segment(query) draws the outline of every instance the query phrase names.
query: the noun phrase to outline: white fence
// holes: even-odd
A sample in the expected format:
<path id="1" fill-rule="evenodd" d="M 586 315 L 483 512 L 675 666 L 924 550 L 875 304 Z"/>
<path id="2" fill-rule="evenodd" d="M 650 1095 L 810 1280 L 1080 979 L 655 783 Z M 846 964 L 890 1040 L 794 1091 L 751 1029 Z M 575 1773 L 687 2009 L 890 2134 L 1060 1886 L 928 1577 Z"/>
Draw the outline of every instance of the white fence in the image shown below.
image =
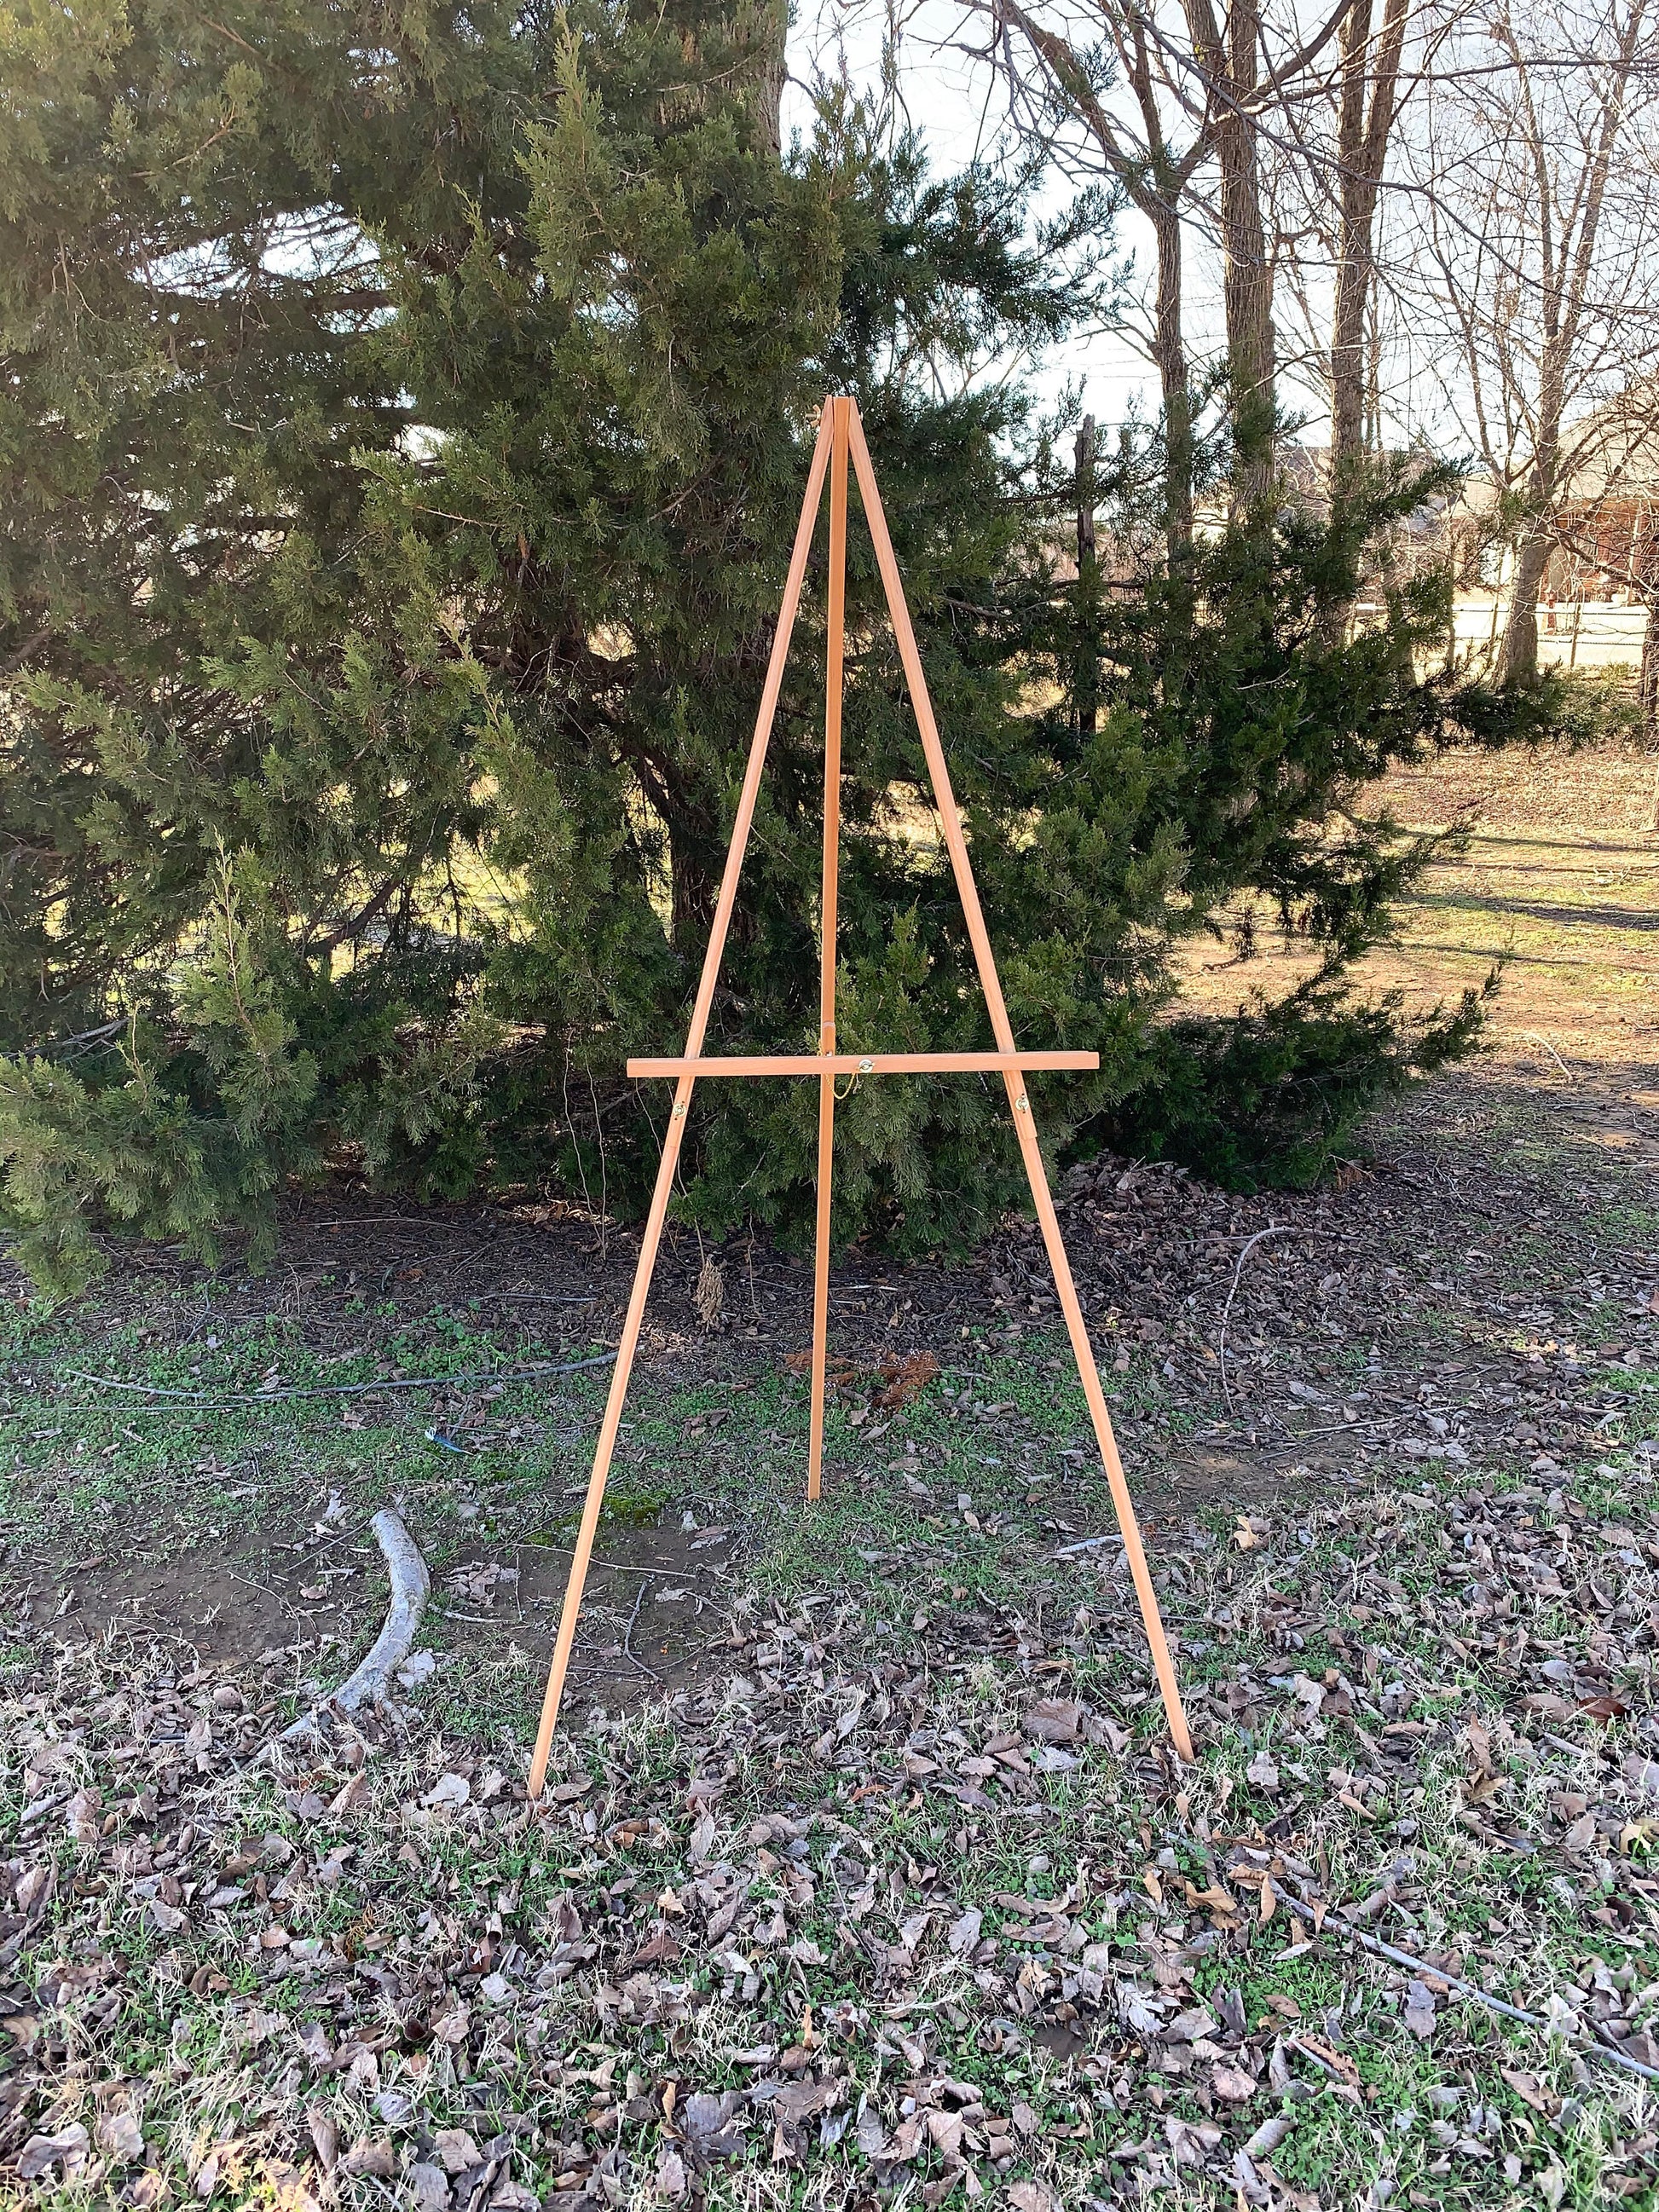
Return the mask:
<path id="1" fill-rule="evenodd" d="M 1541 601 L 1537 609 L 1540 662 L 1592 669 L 1626 664 L 1633 671 L 1640 665 L 1648 617 L 1646 607 L 1611 602 L 1563 600 L 1552 605 Z M 1461 599 L 1455 607 L 1454 632 L 1460 652 L 1493 647 L 1507 623 L 1508 600 Z"/>

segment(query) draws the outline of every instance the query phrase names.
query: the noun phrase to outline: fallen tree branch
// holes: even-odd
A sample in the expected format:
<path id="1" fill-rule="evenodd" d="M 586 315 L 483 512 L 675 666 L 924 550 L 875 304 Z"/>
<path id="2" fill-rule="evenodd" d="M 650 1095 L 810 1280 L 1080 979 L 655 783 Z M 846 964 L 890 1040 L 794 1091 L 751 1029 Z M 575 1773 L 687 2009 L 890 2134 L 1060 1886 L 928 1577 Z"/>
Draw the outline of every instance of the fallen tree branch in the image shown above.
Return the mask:
<path id="1" fill-rule="evenodd" d="M 1550 1055 L 1566 1080 L 1571 1084 L 1576 1079 L 1557 1049 L 1548 1039 L 1535 1030 L 1527 1030 L 1521 1032 L 1523 1037 L 1540 1044 Z"/>
<path id="2" fill-rule="evenodd" d="M 660 1685 L 661 1678 L 634 1652 L 632 1641 L 634 1628 L 638 1618 L 643 1597 L 645 1583 L 641 1579 L 624 1636 L 623 1653 L 636 1668 Z"/>
<path id="3" fill-rule="evenodd" d="M 1271 1224 L 1251 1236 L 1241 1249 L 1222 1311 L 1218 1352 L 1219 1372 L 1224 1395 L 1230 1408 L 1232 1402 L 1226 1371 L 1226 1339 L 1229 1317 L 1246 1259 L 1257 1245 L 1272 1237 L 1286 1233 L 1314 1238 L 1330 1238 L 1337 1233 L 1299 1227 L 1295 1224 Z"/>
<path id="4" fill-rule="evenodd" d="M 260 1404 L 326 1395 L 364 1395 L 380 1391 L 429 1388 L 444 1388 L 480 1382 L 506 1382 L 544 1378 L 615 1363 L 614 1350 L 577 1360 L 507 1370 L 483 1370 L 449 1375 L 388 1378 L 361 1382 L 300 1387 L 247 1392 L 205 1393 L 178 1389 L 73 1370 L 61 1370 L 69 1377 L 108 1389 L 198 1406 L 213 1406 L 236 1403 Z"/>
<path id="5" fill-rule="evenodd" d="M 1291 1237 L 1294 1231 L 1287 1221 L 1271 1221 L 1264 1230 L 1257 1230 L 1254 1237 L 1248 1237 L 1237 1259 L 1232 1264 L 1232 1281 L 1228 1282 L 1228 1293 L 1221 1310 L 1221 1346 L 1218 1349 L 1218 1357 L 1221 1360 L 1221 1395 L 1232 1407 L 1232 1391 L 1228 1385 L 1228 1317 L 1232 1312 L 1232 1302 L 1239 1292 L 1239 1276 L 1243 1273 L 1243 1266 L 1258 1245 L 1273 1237 Z"/>
<path id="6" fill-rule="evenodd" d="M 391 1598 L 385 1622 L 368 1653 L 332 1696 L 282 1732 L 281 1741 L 292 1741 L 319 1734 L 325 1713 L 353 1714 L 365 1704 L 379 1702 L 387 1692 L 393 1673 L 409 1657 L 430 1592 L 429 1577 L 423 1559 L 398 1515 L 388 1508 L 374 1514 L 371 1525 L 386 1561 L 391 1585 Z"/>
<path id="7" fill-rule="evenodd" d="M 1471 1983 L 1370 1934 L 1340 1911 L 1325 1906 L 1322 1923 L 1333 1926 L 1376 1955 L 1475 2002 L 1498 2014 L 1543 2033 L 1560 2033 L 1542 2015 L 1499 1999 L 1476 1984 Z M 1593 2057 L 1650 2081 L 1659 2081 L 1659 2070 L 1630 2057 L 1613 2044 L 1589 2038 L 1579 2041 L 1562 2034 L 1567 2048 L 1585 2057 Z M 1311 1902 L 1279 1877 L 1269 1877 L 1269 1884 L 1285 1904 L 1301 1915 L 1314 1917 Z"/>

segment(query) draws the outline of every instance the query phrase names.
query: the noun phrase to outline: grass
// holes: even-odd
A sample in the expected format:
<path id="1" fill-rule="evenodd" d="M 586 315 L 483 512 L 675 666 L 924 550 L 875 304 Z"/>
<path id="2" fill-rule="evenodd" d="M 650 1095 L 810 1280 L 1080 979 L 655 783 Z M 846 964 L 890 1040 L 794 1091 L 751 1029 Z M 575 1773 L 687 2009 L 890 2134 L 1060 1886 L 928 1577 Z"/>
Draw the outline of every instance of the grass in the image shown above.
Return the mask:
<path id="1" fill-rule="evenodd" d="M 663 1686 L 612 1697 L 556 1742 L 550 1799 L 529 1808 L 521 1784 L 550 1631 L 548 1608 L 469 1625 L 453 1577 L 463 1563 L 553 1561 L 576 1511 L 608 1376 L 499 1377 L 600 1348 L 609 1310 L 431 1294 L 377 1250 L 272 1292 L 267 1314 L 197 1278 L 0 1319 L 0 1590 L 20 1593 L 0 1647 L 0 2174 L 41 2203 L 467 2208 L 1001 2206 L 1023 2212 L 1111 2204 L 1594 2208 L 1659 2202 L 1652 2086 L 1584 2055 L 1598 2031 L 1659 2057 L 1653 1573 L 1658 1564 L 1659 1222 L 1628 1070 L 1612 1122 L 1586 1099 L 1628 1044 L 1644 949 L 1638 879 L 1603 885 L 1563 805 L 1607 814 L 1626 768 L 1593 761 L 1512 793 L 1502 834 L 1408 919 L 1404 958 L 1435 985 L 1514 923 L 1510 1030 L 1547 1033 L 1577 1069 L 1571 1085 L 1507 1045 L 1485 1079 L 1407 1103 L 1346 1196 L 1233 1203 L 1164 1180 L 1067 1229 L 1113 1261 L 1090 1295 L 1195 1732 L 1195 1765 L 1172 1765 L 1118 1547 L 1107 1492 L 1066 1347 L 1045 1322 L 963 1299 L 921 1310 L 941 1372 L 899 1407 L 866 1356 L 832 1400 L 822 1507 L 801 1500 L 807 1389 L 774 1340 L 664 1337 L 629 1399 L 601 1550 L 734 1532 L 702 1650 Z M 374 1629 L 380 1590 L 365 1516 L 400 1498 L 439 1589 L 423 1637 L 440 1665 L 412 1697 L 331 1749 L 272 1753 L 275 1731 Z M 58 1593 L 221 1568 L 331 1600 L 270 1663 L 233 1641 L 208 1658 L 125 1628 L 58 1647 Z M 1601 1006 L 1533 907 L 1576 901 L 1592 957 L 1636 977 Z M 1263 1247 L 1241 1279 L 1228 1337 L 1233 1405 L 1218 1389 L 1215 1329 L 1243 1238 L 1273 1218 L 1321 1231 Z M 441 1374 L 434 1390 L 258 1401 L 268 1375 L 287 1390 Z M 589 1597 L 588 1644 L 621 1639 L 635 1590 L 624 1576 Z M 1449 1994 L 1449 1974 L 1556 2022 L 1540 2031 Z M 1346 1914 L 1424 1964 L 1407 1970 L 1367 1952 L 1321 1911 Z M 70 1370 L 210 1396 L 204 1405 L 98 1389 Z M 1480 763 L 1419 797 L 1453 802 Z"/>
<path id="2" fill-rule="evenodd" d="M 334 1490 L 353 1504 L 405 1492 L 440 1565 L 462 1539 L 560 1537 L 570 1525 L 608 1377 L 603 1368 L 544 1381 L 492 1382 L 491 1375 L 552 1354 L 441 1315 L 393 1328 L 375 1351 L 325 1359 L 277 1327 L 228 1331 L 210 1347 L 158 1344 L 154 1328 L 128 1325 L 107 1334 L 94 1371 L 159 1391 L 200 1391 L 221 1401 L 200 1406 L 92 1388 L 63 1377 L 78 1342 L 74 1318 L 14 1313 L 9 1321 L 10 1418 L 0 1451 L 0 1509 L 17 1539 L 62 1542 L 142 1510 L 155 1527 L 155 1504 L 165 1492 L 170 1539 L 234 1540 Z M 832 1468 L 914 1461 L 936 1499 L 841 1490 L 811 1519 L 795 1511 L 808 1396 L 803 1378 L 765 1374 L 741 1388 L 672 1387 L 643 1377 L 623 1425 L 606 1508 L 612 1525 L 646 1523 L 688 1498 L 749 1528 L 760 1585 L 783 1598 L 821 1579 L 830 1566 L 858 1577 L 863 1550 L 916 1534 L 966 1536 L 957 1499 L 993 1520 L 1013 1509 L 1065 1528 L 1097 1525 L 1109 1514 L 1109 1489 L 1091 1449 L 1085 1402 L 1055 1340 L 1017 1359 L 987 1351 L 892 1416 L 836 1403 L 826 1424 L 826 1455 Z M 350 1399 L 282 1398 L 267 1404 L 235 1401 L 276 1376 L 283 1392 L 361 1382 L 411 1370 L 459 1378 L 434 1398 L 487 1413 L 487 1428 L 458 1458 L 433 1437 L 432 1396 L 407 1392 L 359 1414 Z M 1149 1362 L 1113 1377 L 1118 1396 L 1157 1418 L 1166 1395 Z M 981 1579 L 997 1544 L 978 1532 L 960 1545 L 964 1571 Z M 1044 1490 L 1065 1478 L 1064 1515 L 1043 1512 Z M 49 1419 L 33 1420 L 30 1404 L 49 1393 Z"/>
<path id="3" fill-rule="evenodd" d="M 58 1844 L 57 1954 L 81 1922 L 76 1885 L 99 1899 L 96 1946 L 118 1952 L 126 2004 L 112 2040 L 77 1995 L 63 2025 L 96 2057 L 95 2074 L 138 2084 L 160 2170 L 195 2175 L 222 2148 L 207 2193 L 244 2191 L 273 2169 L 272 2121 L 260 2052 L 314 2021 L 339 2048 L 364 2029 L 352 1952 L 386 1929 L 391 1946 L 369 1955 L 418 1981 L 426 2028 L 313 2085 L 343 2142 L 409 2144 L 511 2112 L 531 2148 L 581 2132 L 653 2172 L 663 2142 L 660 2082 L 690 2079 L 706 2096 L 753 2087 L 753 2052 L 817 2024 L 825 2063 L 839 2053 L 842 2108 L 862 2100 L 902 2148 L 900 2089 L 921 2074 L 965 2084 L 998 2116 L 1025 2106 L 1037 2124 L 1004 2164 L 1061 2191 L 1168 2172 L 1209 2198 L 1201 2130 L 1218 2124 L 1180 2044 L 1146 2046 L 1106 2029 L 1082 2066 L 1047 2051 L 1006 1995 L 988 2008 L 964 1961 L 932 1938 L 872 2010 L 868 1959 L 848 1929 L 879 1928 L 884 1956 L 915 1910 L 979 1911 L 1002 1991 L 1065 1985 L 1066 1961 L 1102 1946 L 1108 1970 L 1155 1998 L 1172 1960 L 1183 2002 L 1238 2010 L 1280 2054 L 1291 2136 L 1271 2160 L 1283 2184 L 1354 2200 L 1385 2177 L 1401 2202 L 1504 2203 L 1518 2183 L 1569 2204 L 1601 2204 L 1641 2163 L 1618 2082 L 1475 2013 L 1427 2048 L 1401 2027 L 1399 1978 L 1341 1945 L 1286 1942 L 1270 1925 L 1182 1911 L 1181 1893 L 1212 1879 L 1223 1831 L 1263 1835 L 1283 1799 L 1253 1790 L 1243 1769 L 1264 1748 L 1283 1758 L 1282 1779 L 1314 1788 L 1324 1753 L 1308 1758 L 1295 1698 L 1281 1698 L 1247 1740 L 1212 1741 L 1175 1802 L 1125 1764 L 1086 1749 L 1027 1797 L 975 1816 L 898 1787 L 907 1737 L 881 1728 L 848 1771 L 880 1783 L 852 1818 L 843 1772 L 805 1757 L 805 1731 L 733 1730 L 714 1838 L 695 1856 L 684 1797 L 690 1728 L 654 1710 L 594 1730 L 558 1765 L 580 1809 L 528 1825 L 508 1794 L 449 1814 L 422 1809 L 436 1775 L 483 1760 L 440 1734 L 374 1760 L 370 1803 L 331 1820 L 305 1811 L 303 1792 L 256 1767 L 216 1776 L 180 1817 L 272 1869 L 352 1853 L 345 1877 L 267 1907 L 239 1897 L 168 1938 L 100 1869 L 135 1832 L 124 1814 L 95 1845 Z M 1522 1863 L 1522 1879 L 1477 1894 L 1468 1874 L 1489 1856 L 1455 1815 L 1463 1766 L 1449 1733 L 1481 1690 L 1396 1654 L 1407 1696 L 1382 1705 L 1441 1731 L 1438 1757 L 1370 1800 L 1367 1819 L 1311 1808 L 1328 1891 L 1353 1895 L 1412 1822 L 1413 1943 L 1422 1955 L 1509 1946 L 1496 1986 L 1534 2005 L 1584 1973 L 1584 1915 Z M 464 1961 L 505 1898 L 524 1963 L 559 1955 L 556 1932 L 573 1899 L 608 1961 L 640 1947 L 654 1899 L 681 1898 L 667 1925 L 690 1935 L 693 1890 L 710 1864 L 736 1870 L 751 1932 L 782 1917 L 788 1947 L 695 1945 L 678 1964 L 661 2027 L 621 2019 L 622 1966 L 556 1981 L 526 2012 L 472 1996 L 465 2042 L 447 2043 Z M 928 1666 L 931 1740 L 992 1741 L 1030 1693 L 997 1658 L 950 1665 L 907 1638 L 899 1666 Z M 84 1728 L 69 1781 L 100 1769 L 89 1734 L 131 1723 L 128 1698 L 90 1654 L 64 1686 Z M 1291 1547 L 1303 1587 L 1346 1587 L 1358 1532 L 1342 1528 Z M 774 2182 L 713 2177 L 709 2203 L 832 2202 L 787 2161 Z M 1066 1899 L 1086 1864 L 1087 1901 L 1058 1952 L 1052 1928 L 1000 1900 Z M 1601 1942 L 1603 1968 L 1646 1987 L 1659 1961 L 1648 1938 Z M 752 1824 L 781 1802 L 807 1846 L 795 1859 L 758 1855 Z M 1243 1605 L 1231 1676 L 1288 1664 Z M 1416 1577 L 1432 1582 L 1419 1548 L 1435 1515 L 1379 1503 Z M 1247 1585 L 1218 1547 L 1182 1614 Z M 1109 1711 L 1111 1665 L 1068 1677 Z M 1317 2069 L 1286 2043 L 1307 2033 L 1347 2068 Z M 823 2155 L 847 2190 L 881 2161 Z M 280 1908 L 288 1942 L 273 1956 L 256 1932 Z M 58 2114 L 92 2107 L 71 2069 Z M 942 2183 L 950 2168 L 927 2154 L 902 2170 Z M 473 1741 L 503 1741 L 500 1711 L 476 1723 Z M 796 1679 L 799 1709 L 833 1705 Z M 1544 2113 L 1507 2081 L 1505 2068 L 1553 2109 Z M 764 1613 L 767 1651 L 787 1608 Z"/>
<path id="4" fill-rule="evenodd" d="M 1396 771 L 1370 795 L 1413 831 L 1437 829 L 1471 813 L 1476 824 L 1466 852 L 1437 863 L 1398 910 L 1395 940 L 1368 961 L 1362 980 L 1375 988 L 1403 987 L 1411 1002 L 1425 1006 L 1481 983 L 1495 961 L 1507 964 L 1496 1021 L 1505 1053 L 1535 1076 L 1559 1079 L 1551 1046 L 1569 1063 L 1611 1064 L 1643 1056 L 1636 1038 L 1652 1026 L 1656 965 L 1651 926 L 1659 854 L 1653 830 L 1653 760 L 1639 747 L 1609 744 L 1572 752 L 1546 746 L 1528 761 L 1455 753 L 1421 769 Z M 1231 1005 L 1244 983 L 1276 983 L 1297 964 L 1279 956 L 1243 971 L 1215 955 L 1202 956 L 1188 983 L 1194 995 Z"/>

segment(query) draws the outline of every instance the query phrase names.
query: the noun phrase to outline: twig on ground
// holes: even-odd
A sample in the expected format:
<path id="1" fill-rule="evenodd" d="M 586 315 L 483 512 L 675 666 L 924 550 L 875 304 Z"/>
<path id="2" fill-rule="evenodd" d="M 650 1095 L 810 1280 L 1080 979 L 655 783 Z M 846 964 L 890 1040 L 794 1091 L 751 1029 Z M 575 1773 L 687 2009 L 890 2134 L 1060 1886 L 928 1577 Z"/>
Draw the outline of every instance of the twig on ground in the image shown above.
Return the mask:
<path id="1" fill-rule="evenodd" d="M 1528 1030 L 1520 1032 L 1523 1036 L 1541 1045 L 1549 1054 L 1568 1082 L 1572 1083 L 1577 1079 L 1555 1048 L 1547 1038 L 1534 1030 Z"/>
<path id="2" fill-rule="evenodd" d="M 1480 1987 L 1370 1934 L 1340 1911 L 1327 1906 L 1322 1919 L 1375 1954 L 1458 1993 L 1507 2018 L 1546 2034 L 1553 2033 L 1551 2023 L 1543 2015 L 1509 2003 Z M 1659 2069 L 1638 2062 L 1613 2045 L 1591 2039 L 1581 2041 L 1563 2037 L 1569 2048 L 1584 2057 L 1595 2057 L 1645 2080 L 1659 2082 Z M 1282 1900 L 1304 1915 L 1312 1916 L 1311 1903 L 1287 1885 L 1279 1892 Z M 1271 1885 L 1277 1887 L 1284 1877 L 1276 1877 Z"/>
<path id="3" fill-rule="evenodd" d="M 544 1378 L 614 1363 L 614 1351 L 573 1361 L 509 1370 L 481 1370 L 451 1375 L 387 1378 L 364 1382 L 296 1387 L 264 1391 L 213 1393 L 187 1391 L 73 1370 L 62 1370 L 67 1376 L 105 1389 L 201 1407 L 240 1403 L 260 1404 L 328 1395 L 362 1395 L 387 1390 L 451 1387 L 480 1382 L 503 1382 Z"/>
<path id="4" fill-rule="evenodd" d="M 1542 1740 L 1558 1750 L 1575 1757 L 1589 1756 L 1600 1762 L 1602 1755 L 1598 1747 L 1593 1743 L 1575 1744 L 1564 1737 L 1545 1731 Z"/>
<path id="5" fill-rule="evenodd" d="M 228 1578 L 256 1590 L 270 1600 L 293 1623 L 296 1635 L 303 1624 L 297 1610 L 282 1593 L 270 1586 L 228 1566 L 220 1569 Z M 299 1689 L 301 1679 L 300 1656 L 305 1647 L 297 1642 L 294 1649 L 294 1674 L 295 1692 Z M 180 1640 L 189 1643 L 191 1639 L 179 1631 Z"/>
<path id="6" fill-rule="evenodd" d="M 617 1573 L 640 1575 L 670 1581 L 683 1581 L 701 1574 L 720 1572 L 714 1565 L 690 1565 L 674 1571 L 661 1570 L 630 1563 L 614 1562 L 591 1556 L 589 1563 L 591 1568 L 605 1569 Z M 538 1551 L 547 1551 L 556 1556 L 568 1556 L 561 1547 L 536 1544 L 526 1547 Z"/>
<path id="7" fill-rule="evenodd" d="M 1292 1225 L 1272 1224 L 1250 1237 L 1241 1249 L 1222 1310 L 1218 1350 L 1219 1375 L 1224 1398 L 1231 1410 L 1232 1399 L 1226 1372 L 1226 1335 L 1231 1310 L 1246 1260 L 1257 1245 L 1273 1237 L 1287 1234 L 1321 1238 L 1331 1238 L 1335 1233 Z"/>
<path id="8" fill-rule="evenodd" d="M 643 1598 L 645 1583 L 641 1580 L 624 1636 L 623 1644 L 624 1655 L 635 1667 L 660 1686 L 661 1677 L 636 1656 L 632 1648 L 632 1635 Z"/>
<path id="9" fill-rule="evenodd" d="M 1415 1417 L 1411 1413 L 1402 1413 L 1392 1415 L 1361 1418 L 1299 1431 L 1291 1437 L 1288 1449 L 1303 1442 L 1326 1436 L 1357 1433 L 1360 1431 L 1383 1429 L 1398 1426 Z"/>

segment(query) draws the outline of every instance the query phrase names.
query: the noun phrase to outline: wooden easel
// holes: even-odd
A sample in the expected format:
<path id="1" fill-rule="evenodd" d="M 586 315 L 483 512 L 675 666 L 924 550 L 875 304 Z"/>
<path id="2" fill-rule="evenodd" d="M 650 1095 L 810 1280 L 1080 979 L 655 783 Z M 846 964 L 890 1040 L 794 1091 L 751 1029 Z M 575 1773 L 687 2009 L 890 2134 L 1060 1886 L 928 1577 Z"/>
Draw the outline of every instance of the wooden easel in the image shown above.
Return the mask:
<path id="1" fill-rule="evenodd" d="M 817 1076 L 819 1086 L 817 1224 L 807 1498 L 820 1496 L 824 1407 L 835 1090 L 836 1077 L 979 1071 L 1002 1074 L 1036 1212 L 1118 1518 L 1173 1742 L 1182 1760 L 1193 1759 L 1192 1746 L 1170 1655 L 1097 1370 L 1057 1221 L 1024 1079 L 1029 1070 L 1096 1068 L 1095 1053 L 1018 1051 L 1006 1012 L 897 568 L 855 402 L 831 396 L 823 409 L 749 758 L 684 1056 L 628 1061 L 630 1078 L 673 1078 L 674 1098 L 575 1547 L 528 1781 L 531 1798 L 541 1796 L 610 1467 L 695 1085 L 700 1076 Z M 997 1048 L 994 1051 L 849 1054 L 836 1051 L 836 968 L 848 457 L 855 471 Z M 701 1055 L 826 475 L 830 483 L 819 1048 L 816 1054 Z"/>

